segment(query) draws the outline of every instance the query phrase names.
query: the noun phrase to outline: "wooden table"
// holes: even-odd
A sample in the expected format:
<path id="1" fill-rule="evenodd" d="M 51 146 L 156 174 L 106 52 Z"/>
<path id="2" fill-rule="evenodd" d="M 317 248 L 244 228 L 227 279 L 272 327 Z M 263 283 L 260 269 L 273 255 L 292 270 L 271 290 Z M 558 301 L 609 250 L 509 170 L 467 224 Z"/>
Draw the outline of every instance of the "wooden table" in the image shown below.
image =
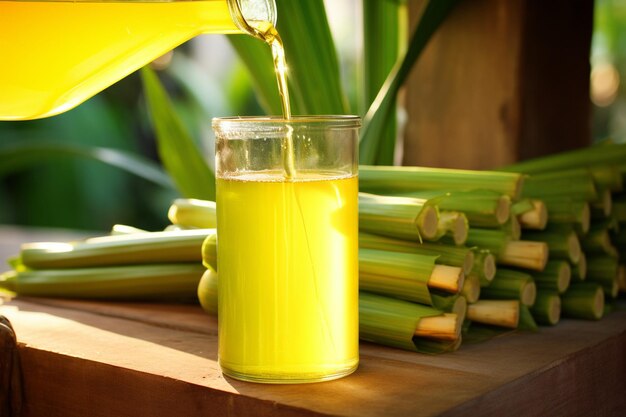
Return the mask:
<path id="1" fill-rule="evenodd" d="M 336 381 L 304 385 L 262 385 L 237 381 L 223 376 L 217 364 L 217 322 L 195 306 L 93 302 L 17 298 L 0 304 L 0 312 L 11 320 L 18 337 L 25 399 L 22 415 L 42 417 L 105 416 L 346 416 L 400 416 L 607 415 L 626 415 L 626 310 L 616 311 L 599 322 L 564 320 L 555 328 L 543 328 L 537 333 L 515 332 L 478 344 L 465 344 L 458 352 L 436 356 L 422 355 L 365 343 L 360 346 L 361 363 L 356 374 Z M 35 235 L 0 227 L 0 260 L 15 252 L 20 240 L 37 240 Z"/>

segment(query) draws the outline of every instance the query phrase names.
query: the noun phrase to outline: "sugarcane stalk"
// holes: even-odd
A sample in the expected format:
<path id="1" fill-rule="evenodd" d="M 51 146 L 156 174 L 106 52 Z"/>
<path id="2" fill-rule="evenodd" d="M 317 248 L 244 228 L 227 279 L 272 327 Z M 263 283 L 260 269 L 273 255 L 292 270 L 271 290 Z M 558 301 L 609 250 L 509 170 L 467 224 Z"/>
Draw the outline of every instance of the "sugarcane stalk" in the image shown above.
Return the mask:
<path id="1" fill-rule="evenodd" d="M 545 230 L 547 231 L 535 232 L 523 232 L 523 238 L 528 240 L 545 242 L 548 246 L 550 259 L 567 259 L 574 263 L 578 262 L 580 257 L 581 249 L 579 240 L 574 230 L 564 233 L 557 231 Z"/>
<path id="2" fill-rule="evenodd" d="M 493 279 L 496 273 L 496 263 L 495 258 L 488 249 L 483 249 L 473 248 L 474 256 L 474 263 L 470 274 L 477 276 L 479 278 L 480 286 L 487 286 Z"/>
<path id="3" fill-rule="evenodd" d="M 440 311 L 430 307 L 365 292 L 360 292 L 359 297 L 359 329 L 360 339 L 408 350 L 431 352 L 432 345 L 427 344 L 423 345 L 424 339 L 441 341 L 450 343 L 443 345 L 437 345 L 439 351 L 450 350 L 457 346 L 455 342 L 460 338 L 460 323 L 454 314 L 444 314 Z M 432 318 L 436 320 L 423 320 Z"/>
<path id="4" fill-rule="evenodd" d="M 0 275 L 0 286 L 24 296 L 53 297 L 120 300 L 168 300 L 191 299 L 195 297 L 199 281 L 205 269 L 200 263 L 183 263 L 179 264 L 164 264 L 108 266 L 90 268 L 50 269 L 10 271 Z"/>
<path id="5" fill-rule="evenodd" d="M 496 258 L 496 262 L 500 264 L 536 270 L 542 270 L 547 262 L 548 253 L 548 249 L 546 244 L 542 242 L 526 241 L 528 240 L 520 241 L 511 240 L 509 234 L 501 230 L 473 228 L 469 230 L 467 245 L 471 246 L 475 246 L 489 250 Z"/>
<path id="6" fill-rule="evenodd" d="M 535 320 L 540 324 L 553 326 L 559 322 L 561 315 L 561 297 L 555 292 L 547 290 L 538 290 L 534 305 L 531 308 L 531 312 Z"/>
<path id="7" fill-rule="evenodd" d="M 530 174 L 534 173 L 565 170 L 567 169 L 591 166 L 621 165 L 626 158 L 626 145 L 622 144 L 612 144 L 608 145 L 586 147 L 570 151 L 545 156 L 524 161 L 500 169 L 506 172 L 521 172 Z"/>
<path id="8" fill-rule="evenodd" d="M 567 198 L 546 198 L 544 201 L 547 207 L 550 223 L 555 224 L 569 224 L 573 223 L 576 224 L 580 231 L 585 235 L 589 230 L 591 217 L 589 204 L 585 201 L 581 200 L 575 200 L 565 197 Z"/>
<path id="9" fill-rule="evenodd" d="M 568 290 L 561 297 L 561 303 L 562 315 L 566 317 L 593 320 L 598 320 L 602 318 L 604 311 L 605 298 L 603 289 L 600 285 L 592 282 L 584 282 L 582 283 L 573 283 Z"/>
<path id="10" fill-rule="evenodd" d="M 436 237 L 439 214 L 437 207 L 427 200 L 414 198 L 382 196 L 371 194 L 359 193 L 359 230 L 392 237 L 417 241 L 424 239 L 432 239 Z"/>
<path id="11" fill-rule="evenodd" d="M 522 227 L 526 229 L 539 230 L 543 230 L 546 226 L 549 218 L 548 211 L 545 204 L 542 200 L 534 199 L 530 199 L 526 201 L 529 201 L 532 206 L 531 210 L 526 210 L 521 213 L 517 217 Z"/>
<path id="12" fill-rule="evenodd" d="M 572 273 L 570 265 L 567 261 L 561 260 L 550 260 L 546 265 L 545 269 L 540 272 L 533 272 L 532 276 L 539 290 L 546 291 L 553 291 L 559 294 L 564 293 L 570 285 Z"/>
<path id="13" fill-rule="evenodd" d="M 614 257 L 618 256 L 617 250 L 613 245 L 608 230 L 604 228 L 594 228 L 586 235 L 580 241 L 582 249 L 587 253 L 591 255 L 602 254 L 608 255 Z"/>
<path id="14" fill-rule="evenodd" d="M 464 275 L 461 268 L 434 264 L 437 257 L 361 248 L 359 252 L 359 279 L 360 287 L 365 291 L 391 296 L 411 301 L 432 305 L 429 288 L 451 293 L 458 293 L 463 285 Z"/>
<path id="15" fill-rule="evenodd" d="M 432 256 L 438 256 L 436 263 L 441 264 L 461 267 L 465 274 L 469 273 L 473 266 L 475 257 L 474 253 L 470 248 L 427 242 L 420 243 L 401 239 L 396 239 L 364 232 L 359 232 L 359 248 L 384 250 Z"/>
<path id="16" fill-rule="evenodd" d="M 594 201 L 598 200 L 598 193 L 592 176 L 587 169 L 573 169 L 571 170 L 543 173 L 530 175 L 525 181 L 521 196 L 524 198 L 545 199 L 543 198 L 567 197 L 579 200 Z"/>
<path id="17" fill-rule="evenodd" d="M 532 276 L 524 272 L 509 269 L 499 268 L 495 278 L 489 286 L 481 289 L 481 299 L 515 300 L 516 299 L 520 301 L 522 305 L 531 306 L 534 304 L 537 290 L 534 282 Z"/>
<path id="18" fill-rule="evenodd" d="M 481 291 L 481 282 L 478 276 L 473 274 L 471 274 L 466 276 L 463 286 L 461 290 L 461 295 L 466 299 L 467 303 L 474 303 L 478 301 L 480 297 Z"/>
<path id="19" fill-rule="evenodd" d="M 493 171 L 465 170 L 422 167 L 382 166 L 370 166 L 360 165 L 359 170 L 359 186 L 361 191 L 370 192 L 386 192 L 394 194 L 424 190 L 468 191 L 473 190 L 487 190 L 506 195 L 514 199 L 518 197 L 524 176 L 516 173 L 505 173 Z"/>
<path id="20" fill-rule="evenodd" d="M 518 300 L 479 300 L 478 302 L 468 305 L 467 318 L 474 322 L 508 328 L 517 328 L 519 320 L 520 308 L 520 304 Z"/>
<path id="21" fill-rule="evenodd" d="M 435 201 L 440 210 L 453 211 L 458 211 L 465 214 L 471 227 L 497 227 L 505 223 L 510 218 L 511 204 L 511 200 L 509 196 L 496 192 L 484 190 L 460 191 L 454 191 L 444 192 L 437 190 L 429 191 L 417 191 L 401 194 L 407 196 L 420 198 L 431 199 Z"/>
<path id="22" fill-rule="evenodd" d="M 462 295 L 448 295 L 444 296 L 436 294 L 432 294 L 433 307 L 443 312 L 454 313 L 457 317 L 460 322 L 463 322 L 465 318 L 467 309 L 467 302 L 466 298 Z"/>
<path id="23" fill-rule="evenodd" d="M 587 257 L 587 281 L 596 283 L 601 285 L 607 296 L 613 298 L 617 297 L 618 293 L 618 283 L 617 283 L 619 263 L 617 258 L 605 255 L 597 255 Z"/>
<path id="24" fill-rule="evenodd" d="M 168 217 L 172 224 L 186 228 L 214 228 L 217 226 L 216 203 L 211 201 L 194 199 L 176 199 L 171 205 L 168 211 Z"/>
<path id="25" fill-rule="evenodd" d="M 21 248 L 21 260 L 25 267 L 39 269 L 92 267 L 112 265 L 121 265 L 159 263 L 175 263 L 201 261 L 201 244 L 207 236 L 216 233 L 216 229 L 198 229 L 184 231 L 164 232 L 138 233 L 98 237 L 76 242 L 39 242 L 23 244 Z"/>
<path id="26" fill-rule="evenodd" d="M 128 225 L 120 224 L 116 224 L 112 227 L 110 235 L 125 235 L 139 233 L 149 233 L 148 231 Z"/>

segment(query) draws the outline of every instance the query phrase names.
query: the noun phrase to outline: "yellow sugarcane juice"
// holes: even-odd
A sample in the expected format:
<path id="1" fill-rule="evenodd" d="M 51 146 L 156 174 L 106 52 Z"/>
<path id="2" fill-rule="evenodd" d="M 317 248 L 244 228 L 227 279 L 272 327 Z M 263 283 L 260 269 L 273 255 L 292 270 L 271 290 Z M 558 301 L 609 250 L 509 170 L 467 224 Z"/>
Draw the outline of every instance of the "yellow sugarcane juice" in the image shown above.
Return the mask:
<path id="1" fill-rule="evenodd" d="M 243 130 L 243 135 L 257 138 L 248 140 L 223 139 L 224 132 L 217 131 L 217 187 L 219 298 L 219 361 L 224 373 L 235 378 L 269 383 L 309 382 L 333 379 L 352 373 L 358 365 L 358 182 L 356 174 L 356 129 L 359 119 L 339 119 L 335 132 L 327 127 L 328 121 L 324 121 L 312 131 L 301 130 L 297 118 L 287 122 L 292 124 L 295 176 L 286 176 L 282 165 L 283 137 Z M 328 137 L 318 138 L 323 131 Z M 267 126 L 255 127 L 261 131 Z"/>
<path id="2" fill-rule="evenodd" d="M 202 33 L 244 33 L 246 29 L 240 27 L 242 23 L 240 0 L 72 0 L 33 1 L 27 0 L 0 0 L 0 56 L 2 60 L 0 67 L 0 120 L 18 120 L 39 118 L 54 115 L 72 108 L 144 65 L 184 42 Z M 262 23 L 264 27 L 274 25 L 275 15 L 273 0 L 247 1 L 243 5 L 253 9 L 246 17 L 251 25 Z"/>

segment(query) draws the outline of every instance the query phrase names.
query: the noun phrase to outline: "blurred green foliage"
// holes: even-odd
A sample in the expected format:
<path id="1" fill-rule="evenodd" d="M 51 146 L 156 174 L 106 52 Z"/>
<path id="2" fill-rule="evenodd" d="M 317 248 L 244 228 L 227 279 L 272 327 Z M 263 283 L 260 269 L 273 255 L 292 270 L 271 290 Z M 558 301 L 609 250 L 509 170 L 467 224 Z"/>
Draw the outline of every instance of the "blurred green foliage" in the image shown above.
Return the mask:
<path id="1" fill-rule="evenodd" d="M 591 59 L 592 70 L 591 79 L 591 96 L 594 103 L 593 127 L 593 136 L 595 140 L 601 140 L 609 137 L 617 142 L 626 142 L 626 0 L 595 0 L 594 25 Z"/>

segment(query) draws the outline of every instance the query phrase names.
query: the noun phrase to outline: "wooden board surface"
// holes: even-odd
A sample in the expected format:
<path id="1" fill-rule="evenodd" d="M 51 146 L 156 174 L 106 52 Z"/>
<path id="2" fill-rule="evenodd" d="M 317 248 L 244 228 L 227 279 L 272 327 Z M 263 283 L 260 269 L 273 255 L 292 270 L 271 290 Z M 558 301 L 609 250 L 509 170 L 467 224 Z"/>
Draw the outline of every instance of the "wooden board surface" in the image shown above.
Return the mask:
<path id="1" fill-rule="evenodd" d="M 360 345 L 361 365 L 356 373 L 340 380 L 308 385 L 264 385 L 241 382 L 222 376 L 217 363 L 217 322 L 195 306 L 93 302 L 41 299 L 13 299 L 0 304 L 0 313 L 8 317 L 14 325 L 18 338 L 24 375 L 25 406 L 23 416 L 96 416 L 181 416 L 194 415 L 289 416 L 330 415 L 337 416 L 586 415 L 620 415 L 626 404 L 626 310 L 614 312 L 600 322 L 565 320 L 554 328 L 544 328 L 538 333 L 511 333 L 480 344 L 465 344 L 458 352 L 437 356 L 422 355 L 365 343 Z"/>

